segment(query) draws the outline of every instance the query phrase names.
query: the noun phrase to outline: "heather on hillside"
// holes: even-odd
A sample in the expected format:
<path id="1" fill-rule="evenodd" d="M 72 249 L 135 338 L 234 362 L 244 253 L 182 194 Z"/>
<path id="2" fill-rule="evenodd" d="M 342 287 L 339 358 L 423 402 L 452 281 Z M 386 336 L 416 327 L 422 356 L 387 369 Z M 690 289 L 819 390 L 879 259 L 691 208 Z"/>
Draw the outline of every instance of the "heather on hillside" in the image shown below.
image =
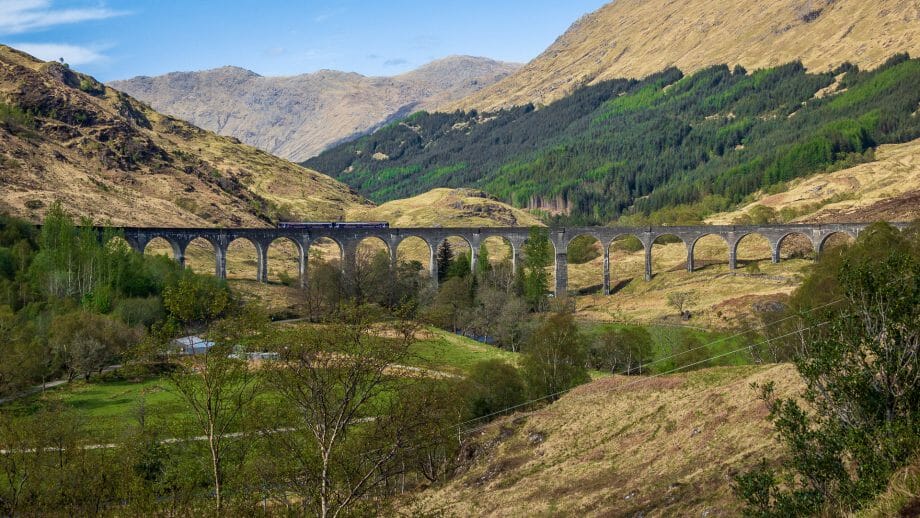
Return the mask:
<path id="1" fill-rule="evenodd" d="M 920 101 L 920 61 L 900 53 L 875 70 L 863 71 L 849 64 L 827 73 L 810 73 L 798 62 L 749 73 L 741 67 L 713 66 L 686 77 L 674 67 L 640 80 L 613 80 L 582 88 L 541 110 L 528 105 L 497 112 L 418 113 L 360 139 L 329 150 L 304 164 L 340 179 L 378 202 L 416 194 L 435 187 L 478 187 L 520 207 L 536 208 L 566 214 L 569 223 L 606 222 L 627 214 L 645 215 L 682 204 L 688 208 L 679 219 L 693 219 L 739 202 L 758 189 L 777 188 L 790 179 L 870 160 L 878 144 L 904 142 L 920 136 L 920 120 L 912 115 Z"/>

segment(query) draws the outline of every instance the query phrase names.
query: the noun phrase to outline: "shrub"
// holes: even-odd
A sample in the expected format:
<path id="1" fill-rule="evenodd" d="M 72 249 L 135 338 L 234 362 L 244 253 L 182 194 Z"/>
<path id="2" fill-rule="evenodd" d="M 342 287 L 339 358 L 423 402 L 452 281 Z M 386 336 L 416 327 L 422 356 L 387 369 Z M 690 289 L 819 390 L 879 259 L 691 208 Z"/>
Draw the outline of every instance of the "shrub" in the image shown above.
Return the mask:
<path id="1" fill-rule="evenodd" d="M 572 264 L 584 264 L 600 256 L 601 252 L 598 248 L 598 244 L 596 239 L 590 236 L 584 235 L 579 235 L 572 239 L 567 248 L 568 256 L 568 262 Z"/>
<path id="2" fill-rule="evenodd" d="M 641 374 L 643 370 L 642 365 L 651 361 L 653 354 L 653 347 L 651 335 L 644 327 L 636 326 L 625 326 L 621 328 L 610 328 L 604 331 L 591 345 L 589 349 L 591 364 L 594 368 L 616 373 L 634 374 Z"/>
<path id="3" fill-rule="evenodd" d="M 165 311 L 161 299 L 155 296 L 143 298 L 138 297 L 121 299 L 116 303 L 113 310 L 113 314 L 130 326 L 141 325 L 148 327 L 163 319 L 165 315 Z"/>
<path id="4" fill-rule="evenodd" d="M 756 205 L 747 211 L 751 219 L 751 223 L 755 225 L 769 224 L 777 222 L 777 215 L 775 209 L 761 205 Z"/>
<path id="5" fill-rule="evenodd" d="M 553 400 L 558 399 L 562 392 L 589 380 L 585 367 L 587 358 L 585 353 L 584 340 L 571 313 L 563 312 L 550 315 L 534 333 L 524 349 L 524 357 L 522 363 L 522 372 L 532 396 Z"/>
<path id="6" fill-rule="evenodd" d="M 468 393 L 468 399 L 470 412 L 473 417 L 480 417 L 487 416 L 522 403 L 526 396 L 526 388 L 524 382 L 517 369 L 503 360 L 493 359 L 479 362 L 473 366 L 468 379 L 470 386 Z"/>
<path id="7" fill-rule="evenodd" d="M 802 393 L 786 399 L 776 396 L 772 383 L 762 387 L 762 396 L 770 408 L 769 417 L 787 451 L 787 460 L 779 470 L 764 464 L 735 478 L 734 491 L 746 504 L 745 515 L 753 516 L 837 515 L 851 513 L 886 487 L 892 473 L 899 469 L 920 449 L 920 421 L 918 417 L 920 357 L 917 323 L 920 319 L 920 236 L 916 226 L 902 233 L 885 224 L 875 224 L 862 232 L 854 246 L 824 256 L 790 300 L 791 318 L 768 332 L 797 352 L 793 360 L 806 388 Z"/>

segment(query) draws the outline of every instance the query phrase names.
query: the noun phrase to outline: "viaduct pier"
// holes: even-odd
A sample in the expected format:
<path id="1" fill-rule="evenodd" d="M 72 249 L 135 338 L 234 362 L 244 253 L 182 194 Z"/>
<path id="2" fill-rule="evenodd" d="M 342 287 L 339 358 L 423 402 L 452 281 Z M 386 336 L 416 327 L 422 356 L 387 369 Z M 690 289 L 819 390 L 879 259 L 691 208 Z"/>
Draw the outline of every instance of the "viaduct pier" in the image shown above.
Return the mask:
<path id="1" fill-rule="evenodd" d="M 241 239 L 251 242 L 257 253 L 257 280 L 266 283 L 268 276 L 268 249 L 276 240 L 289 240 L 297 249 L 301 283 L 306 286 L 308 252 L 312 243 L 325 237 L 339 245 L 343 265 L 355 260 L 359 244 L 366 239 L 376 239 L 385 244 L 391 261 L 395 266 L 397 248 L 403 240 L 414 237 L 423 240 L 428 246 L 430 275 L 435 283 L 437 269 L 436 252 L 441 242 L 452 237 L 462 238 L 470 245 L 472 266 L 475 270 L 480 243 L 495 236 L 510 244 L 513 268 L 519 267 L 522 246 L 528 237 L 529 227 L 442 228 L 318 228 L 302 229 L 280 228 L 160 228 L 124 227 L 119 229 L 130 246 L 141 254 L 153 239 L 162 238 L 171 246 L 174 258 L 183 265 L 187 246 L 198 237 L 210 243 L 215 253 L 215 275 L 225 279 L 227 250 L 231 242 Z M 694 271 L 694 247 L 701 237 L 712 235 L 720 237 L 727 244 L 729 268 L 735 269 L 738 243 L 744 237 L 753 234 L 763 236 L 770 244 L 773 262 L 780 262 L 780 247 L 784 239 L 792 235 L 802 235 L 810 241 L 816 254 L 821 253 L 829 237 L 835 234 L 843 234 L 855 238 L 869 223 L 829 224 L 739 225 L 617 227 L 580 227 L 548 228 L 549 238 L 554 248 L 555 296 L 565 296 L 567 281 L 567 251 L 569 243 L 577 236 L 589 236 L 597 239 L 603 246 L 603 294 L 610 293 L 610 246 L 613 240 L 622 236 L 635 236 L 644 246 L 646 281 L 652 278 L 652 246 L 659 237 L 674 236 L 686 245 L 688 271 Z M 907 224 L 897 223 L 896 227 L 903 228 Z"/>

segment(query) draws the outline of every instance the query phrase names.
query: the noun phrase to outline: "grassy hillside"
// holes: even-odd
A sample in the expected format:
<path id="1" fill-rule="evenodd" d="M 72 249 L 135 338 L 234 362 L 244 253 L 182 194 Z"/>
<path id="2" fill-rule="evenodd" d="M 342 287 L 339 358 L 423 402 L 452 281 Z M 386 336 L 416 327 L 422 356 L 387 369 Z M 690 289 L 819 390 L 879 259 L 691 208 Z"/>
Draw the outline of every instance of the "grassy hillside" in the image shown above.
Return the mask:
<path id="1" fill-rule="evenodd" d="M 686 76 L 672 68 L 641 80 L 612 80 L 583 88 L 539 111 L 527 106 L 494 113 L 417 114 L 356 141 L 341 145 L 305 163 L 334 176 L 377 202 L 413 195 L 435 187 L 477 187 L 514 205 L 569 216 L 570 223 L 605 222 L 625 214 L 671 209 L 677 204 L 699 204 L 692 209 L 696 214 L 724 210 L 758 190 L 803 176 L 873 160 L 871 149 L 880 144 L 905 142 L 920 136 L 920 121 L 914 114 L 920 101 L 920 61 L 898 56 L 872 72 L 844 66 L 832 72 L 809 73 L 798 62 L 752 73 L 719 65 Z"/>
<path id="2" fill-rule="evenodd" d="M 41 61 L 8 47 L 0 45 L 0 173 L 5 183 L 0 195 L 0 210 L 36 221 L 41 219 L 53 200 L 61 200 L 68 211 L 101 222 L 126 225 L 225 226 L 262 226 L 280 217 L 339 219 L 348 209 L 368 203 L 344 185 L 328 177 L 247 146 L 234 139 L 222 137 L 158 113 L 138 101 L 60 63 Z"/>
<path id="3" fill-rule="evenodd" d="M 614 376 L 579 387 L 547 408 L 502 419 L 474 435 L 474 443 L 464 450 L 468 462 L 457 477 L 444 486 L 426 490 L 405 505 L 410 512 L 424 511 L 452 516 L 634 516 L 638 514 L 656 516 L 736 516 L 739 506 L 730 492 L 730 475 L 763 459 L 778 460 L 771 426 L 764 417 L 768 411 L 749 384 L 775 381 L 779 395 L 790 394 L 801 386 L 794 369 L 788 365 L 765 366 L 721 367 L 654 378 Z"/>
<path id="4" fill-rule="evenodd" d="M 729 224 L 757 205 L 773 208 L 778 214 L 787 214 L 791 221 L 823 222 L 846 221 L 912 221 L 920 217 L 920 139 L 908 143 L 878 146 L 874 154 L 874 161 L 838 171 L 815 175 L 786 183 L 785 189 L 758 193 L 753 201 L 733 211 L 715 214 L 707 218 L 707 222 L 715 224 Z"/>
<path id="5" fill-rule="evenodd" d="M 876 66 L 895 52 L 920 53 L 920 12 L 916 2 L 897 0 L 774 0 L 769 2 L 710 0 L 616 0 L 581 18 L 540 55 L 510 77 L 459 102 L 447 105 L 444 112 L 458 108 L 488 110 L 529 103 L 547 104 L 569 94 L 580 86 L 619 77 L 642 77 L 672 65 L 690 72 L 718 63 L 739 64 L 750 69 L 769 67 L 799 59 L 810 69 L 830 70 L 846 60 L 867 69 Z"/>
<path id="6" fill-rule="evenodd" d="M 348 212 L 348 220 L 388 221 L 392 227 L 426 227 L 437 226 L 452 227 L 525 226 L 542 225 L 539 219 L 528 212 L 512 207 L 493 198 L 480 191 L 469 189 L 454 189 L 438 188 L 410 198 L 394 200 L 375 207 L 358 207 Z"/>

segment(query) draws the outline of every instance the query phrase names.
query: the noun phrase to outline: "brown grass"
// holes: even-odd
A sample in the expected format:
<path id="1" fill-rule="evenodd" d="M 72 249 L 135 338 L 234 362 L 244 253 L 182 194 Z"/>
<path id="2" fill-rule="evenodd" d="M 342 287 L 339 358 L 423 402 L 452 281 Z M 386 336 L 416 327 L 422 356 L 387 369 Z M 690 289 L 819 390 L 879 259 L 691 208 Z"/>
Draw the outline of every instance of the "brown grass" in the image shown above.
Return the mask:
<path id="1" fill-rule="evenodd" d="M 790 182 L 787 189 L 776 194 L 761 194 L 755 202 L 734 211 L 713 215 L 706 221 L 715 224 L 730 224 L 739 216 L 755 205 L 763 205 L 776 209 L 791 208 L 804 212 L 796 221 L 832 222 L 837 221 L 874 221 L 882 219 L 890 221 L 910 221 L 920 217 L 920 201 L 909 196 L 920 192 L 920 139 L 902 144 L 879 146 L 875 154 L 875 161 L 835 172 L 819 174 Z M 900 202 L 887 207 L 887 202 L 901 198 Z"/>
<path id="2" fill-rule="evenodd" d="M 686 272 L 686 248 L 682 243 L 656 244 L 653 249 L 653 280 L 644 281 L 644 251 L 629 253 L 614 250 L 611 254 L 611 285 L 614 290 L 612 295 L 605 297 L 599 293 L 603 269 L 602 257 L 581 265 L 569 265 L 569 292 L 588 289 L 592 293 L 574 296 L 578 318 L 591 321 L 631 321 L 645 323 L 679 323 L 675 310 L 667 304 L 667 294 L 677 291 L 691 291 L 697 295 L 698 301 L 689 308 L 692 314 L 691 325 L 714 328 L 734 328 L 742 325 L 753 313 L 753 303 L 763 300 L 783 298 L 794 290 L 811 260 L 797 257 L 809 255 L 810 244 L 788 240 L 783 243 L 780 264 L 771 264 L 769 242 L 758 236 L 748 236 L 741 241 L 738 248 L 739 270 L 729 271 L 727 245 L 717 236 L 707 236 L 698 242 L 695 252 L 695 272 Z M 761 273 L 751 275 L 745 268 L 749 263 L 757 263 Z"/>
<path id="3" fill-rule="evenodd" d="M 41 129 L 27 132 L 0 131 L 0 173 L 5 183 L 0 195 L 0 209 L 38 222 L 54 200 L 61 200 L 68 211 L 101 224 L 149 226 L 264 226 L 276 207 L 293 217 L 317 219 L 342 219 L 348 210 L 369 203 L 340 182 L 226 137 L 222 137 L 153 111 L 149 106 L 122 96 L 111 88 L 96 96 L 67 85 L 50 71 L 59 65 L 45 63 L 5 46 L 0 47 L 0 100 L 16 103 L 19 98 L 37 98 L 47 105 L 48 118 L 37 116 Z M 50 115 L 74 109 L 89 116 L 89 124 L 69 124 Z M 124 114 L 132 111 L 149 121 L 149 127 Z"/>
<path id="4" fill-rule="evenodd" d="M 801 386 L 792 366 L 718 368 L 655 379 L 653 383 L 638 382 L 638 378 L 599 380 L 573 391 L 554 404 L 533 413 L 501 419 L 473 439 L 480 449 L 468 471 L 444 486 L 422 492 L 414 503 L 424 510 L 443 512 L 447 516 L 633 516 L 640 512 L 647 516 L 699 516 L 704 512 L 732 515 L 739 511 L 729 487 L 731 474 L 764 458 L 776 459 L 777 453 L 764 407 L 749 383 L 774 380 L 781 394 L 788 394 Z"/>

